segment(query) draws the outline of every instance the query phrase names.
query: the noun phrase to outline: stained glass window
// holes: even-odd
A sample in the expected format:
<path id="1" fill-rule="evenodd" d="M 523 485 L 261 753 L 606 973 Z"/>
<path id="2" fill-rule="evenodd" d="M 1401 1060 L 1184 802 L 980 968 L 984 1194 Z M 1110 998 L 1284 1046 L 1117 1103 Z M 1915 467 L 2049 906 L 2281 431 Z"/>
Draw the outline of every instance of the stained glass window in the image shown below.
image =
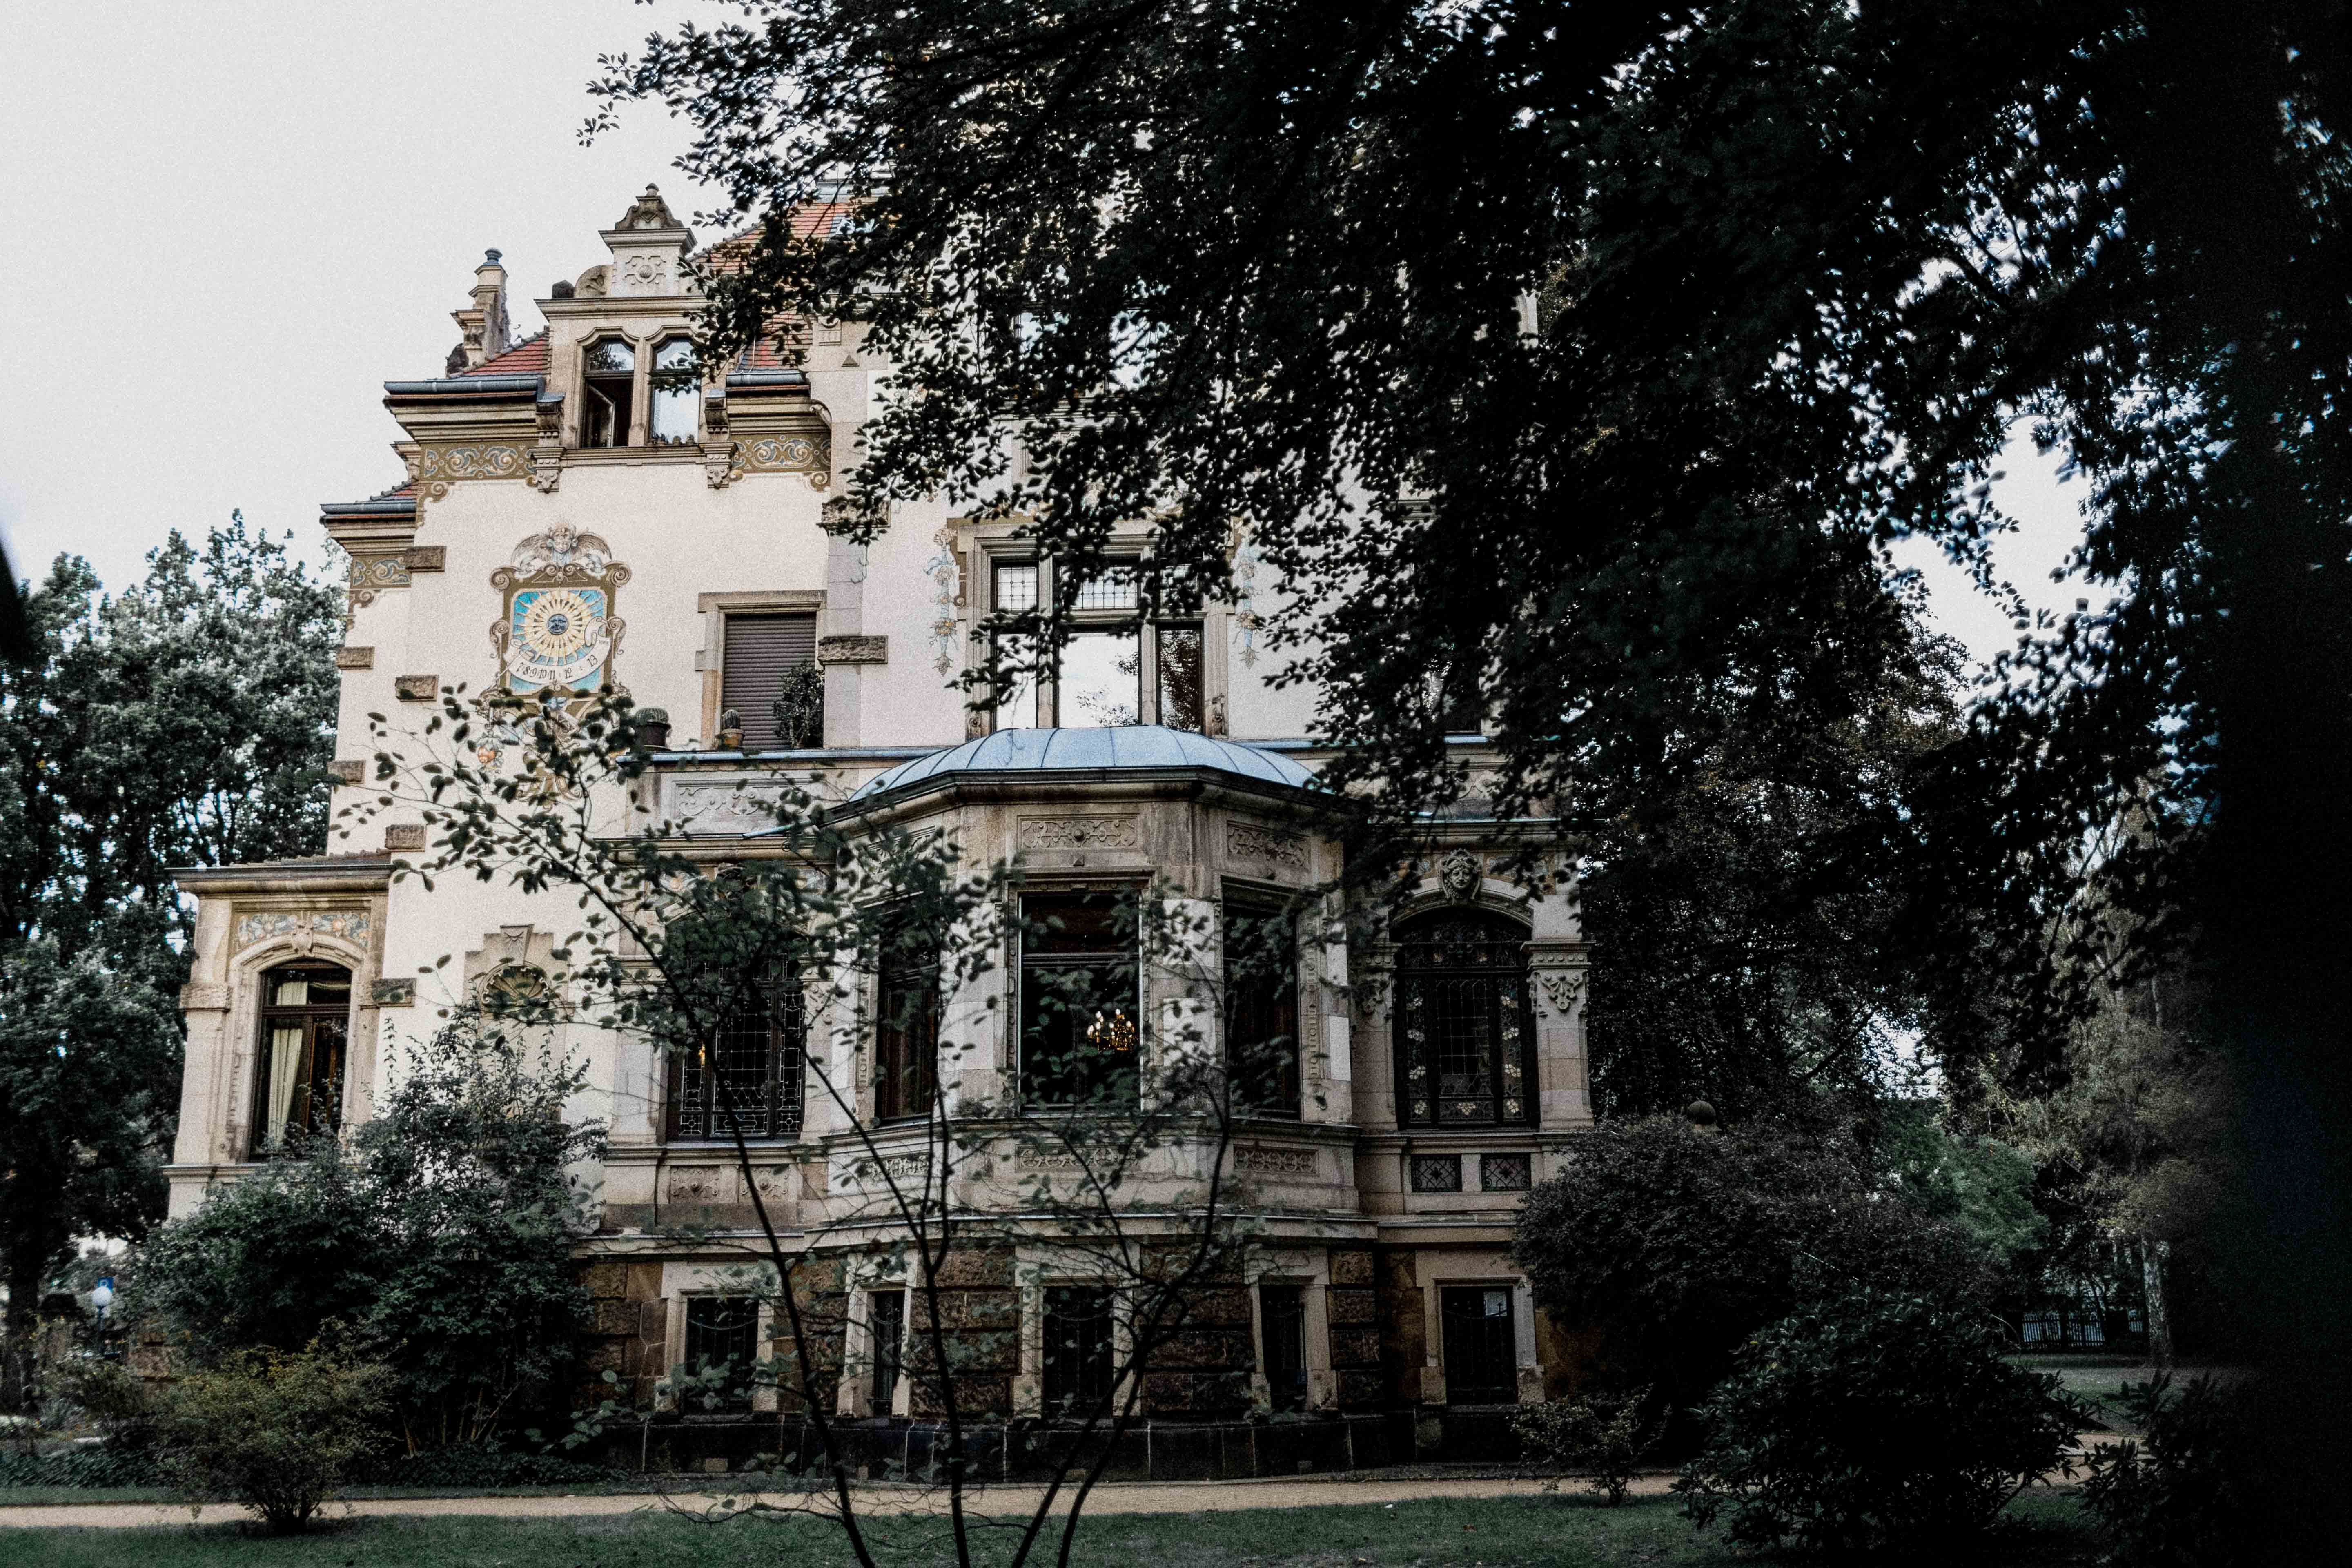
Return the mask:
<path id="1" fill-rule="evenodd" d="M 1400 932 L 1396 959 L 1396 1011 L 1392 1022 L 1397 1046 L 1400 1121 L 1406 1126 L 1530 1125 L 1534 1124 L 1533 1028 L 1523 929 L 1502 918 L 1473 911 L 1447 912 L 1417 922 Z"/>

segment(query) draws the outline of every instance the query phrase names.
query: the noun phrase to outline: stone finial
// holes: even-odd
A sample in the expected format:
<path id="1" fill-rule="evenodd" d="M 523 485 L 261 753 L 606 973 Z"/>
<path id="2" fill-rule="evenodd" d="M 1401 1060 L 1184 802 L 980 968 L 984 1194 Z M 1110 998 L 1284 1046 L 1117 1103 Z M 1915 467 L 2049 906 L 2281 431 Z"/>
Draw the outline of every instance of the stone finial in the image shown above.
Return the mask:
<path id="1" fill-rule="evenodd" d="M 683 227 L 671 213 L 656 185 L 651 183 L 625 213 L 614 228 L 628 230 L 664 230 Z"/>
<path id="2" fill-rule="evenodd" d="M 693 234 L 672 214 L 656 186 L 648 185 L 613 227 L 601 235 L 613 255 L 604 290 L 592 290 L 584 276 L 576 287 L 582 298 L 604 291 L 614 297 L 663 297 L 692 292 L 684 262 L 693 245 Z"/>
<path id="3" fill-rule="evenodd" d="M 451 312 L 463 335 L 460 343 L 451 353 L 449 367 L 452 374 L 461 368 L 471 368 L 507 351 L 512 342 L 506 300 L 507 273 L 500 263 L 500 251 L 489 248 L 482 264 L 476 268 L 471 307 Z"/>

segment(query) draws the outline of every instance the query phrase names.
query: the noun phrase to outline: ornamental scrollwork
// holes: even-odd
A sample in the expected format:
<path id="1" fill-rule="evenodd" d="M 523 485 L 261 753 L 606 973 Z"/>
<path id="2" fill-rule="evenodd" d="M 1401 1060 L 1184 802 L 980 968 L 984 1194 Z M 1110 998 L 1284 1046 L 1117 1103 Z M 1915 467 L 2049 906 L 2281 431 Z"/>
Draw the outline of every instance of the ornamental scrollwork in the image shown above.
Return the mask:
<path id="1" fill-rule="evenodd" d="M 328 936 L 356 942 L 363 942 L 370 931 L 370 915 L 362 909 L 313 911 L 254 911 L 238 914 L 235 924 L 233 944 L 237 951 L 264 941 L 297 936 Z"/>
<path id="2" fill-rule="evenodd" d="M 522 447 L 511 444 L 472 443 L 457 445 L 420 447 L 408 461 L 410 478 L 428 499 L 446 497 L 450 483 L 476 479 L 505 479 L 529 477 L 532 469 L 531 455 Z"/>
<path id="3" fill-rule="evenodd" d="M 1264 860 L 1279 867 L 1300 872 L 1307 870 L 1308 858 L 1305 842 L 1299 837 L 1252 824 L 1235 822 L 1228 823 L 1227 849 L 1234 858 Z"/>
<path id="4" fill-rule="evenodd" d="M 795 472 L 805 474 L 812 488 L 824 489 L 829 482 L 830 458 L 828 439 L 820 434 L 759 437 L 736 442 L 730 473 L 736 478 L 747 473 Z"/>
<path id="5" fill-rule="evenodd" d="M 1032 818 L 1021 823 L 1019 838 L 1024 849 L 1134 849 L 1139 847 L 1139 826 L 1135 817 L 1073 817 L 1066 818 Z"/>

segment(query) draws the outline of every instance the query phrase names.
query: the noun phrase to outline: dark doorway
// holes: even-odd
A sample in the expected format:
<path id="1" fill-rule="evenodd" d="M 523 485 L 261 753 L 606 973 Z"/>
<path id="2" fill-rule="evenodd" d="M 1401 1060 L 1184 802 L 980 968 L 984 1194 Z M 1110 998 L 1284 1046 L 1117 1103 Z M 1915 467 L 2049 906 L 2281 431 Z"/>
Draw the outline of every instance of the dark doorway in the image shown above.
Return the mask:
<path id="1" fill-rule="evenodd" d="M 1515 1403 L 1517 1398 L 1516 1342 L 1512 1290 L 1507 1287 L 1448 1288 L 1442 1292 L 1444 1365 L 1448 1405 L 1488 1405 Z"/>
<path id="2" fill-rule="evenodd" d="M 1265 1358 L 1264 1366 L 1272 1408 L 1276 1411 L 1300 1411 L 1305 1408 L 1307 1394 L 1304 1291 L 1299 1285 L 1264 1284 L 1260 1286 L 1260 1310 Z"/>

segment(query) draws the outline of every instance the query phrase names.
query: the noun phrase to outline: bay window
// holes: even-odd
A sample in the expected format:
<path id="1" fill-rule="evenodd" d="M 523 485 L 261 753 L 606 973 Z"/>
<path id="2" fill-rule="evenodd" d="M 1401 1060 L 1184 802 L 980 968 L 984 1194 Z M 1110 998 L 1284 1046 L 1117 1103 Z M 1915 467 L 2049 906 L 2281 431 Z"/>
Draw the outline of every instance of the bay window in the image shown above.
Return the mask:
<path id="1" fill-rule="evenodd" d="M 1041 1109 L 1115 1108 L 1133 1105 L 1139 1087 L 1140 989 L 1137 925 L 1133 895 L 1104 893 L 1032 894 L 1023 898 L 1020 957 L 1021 1081 L 1024 1102 Z"/>

